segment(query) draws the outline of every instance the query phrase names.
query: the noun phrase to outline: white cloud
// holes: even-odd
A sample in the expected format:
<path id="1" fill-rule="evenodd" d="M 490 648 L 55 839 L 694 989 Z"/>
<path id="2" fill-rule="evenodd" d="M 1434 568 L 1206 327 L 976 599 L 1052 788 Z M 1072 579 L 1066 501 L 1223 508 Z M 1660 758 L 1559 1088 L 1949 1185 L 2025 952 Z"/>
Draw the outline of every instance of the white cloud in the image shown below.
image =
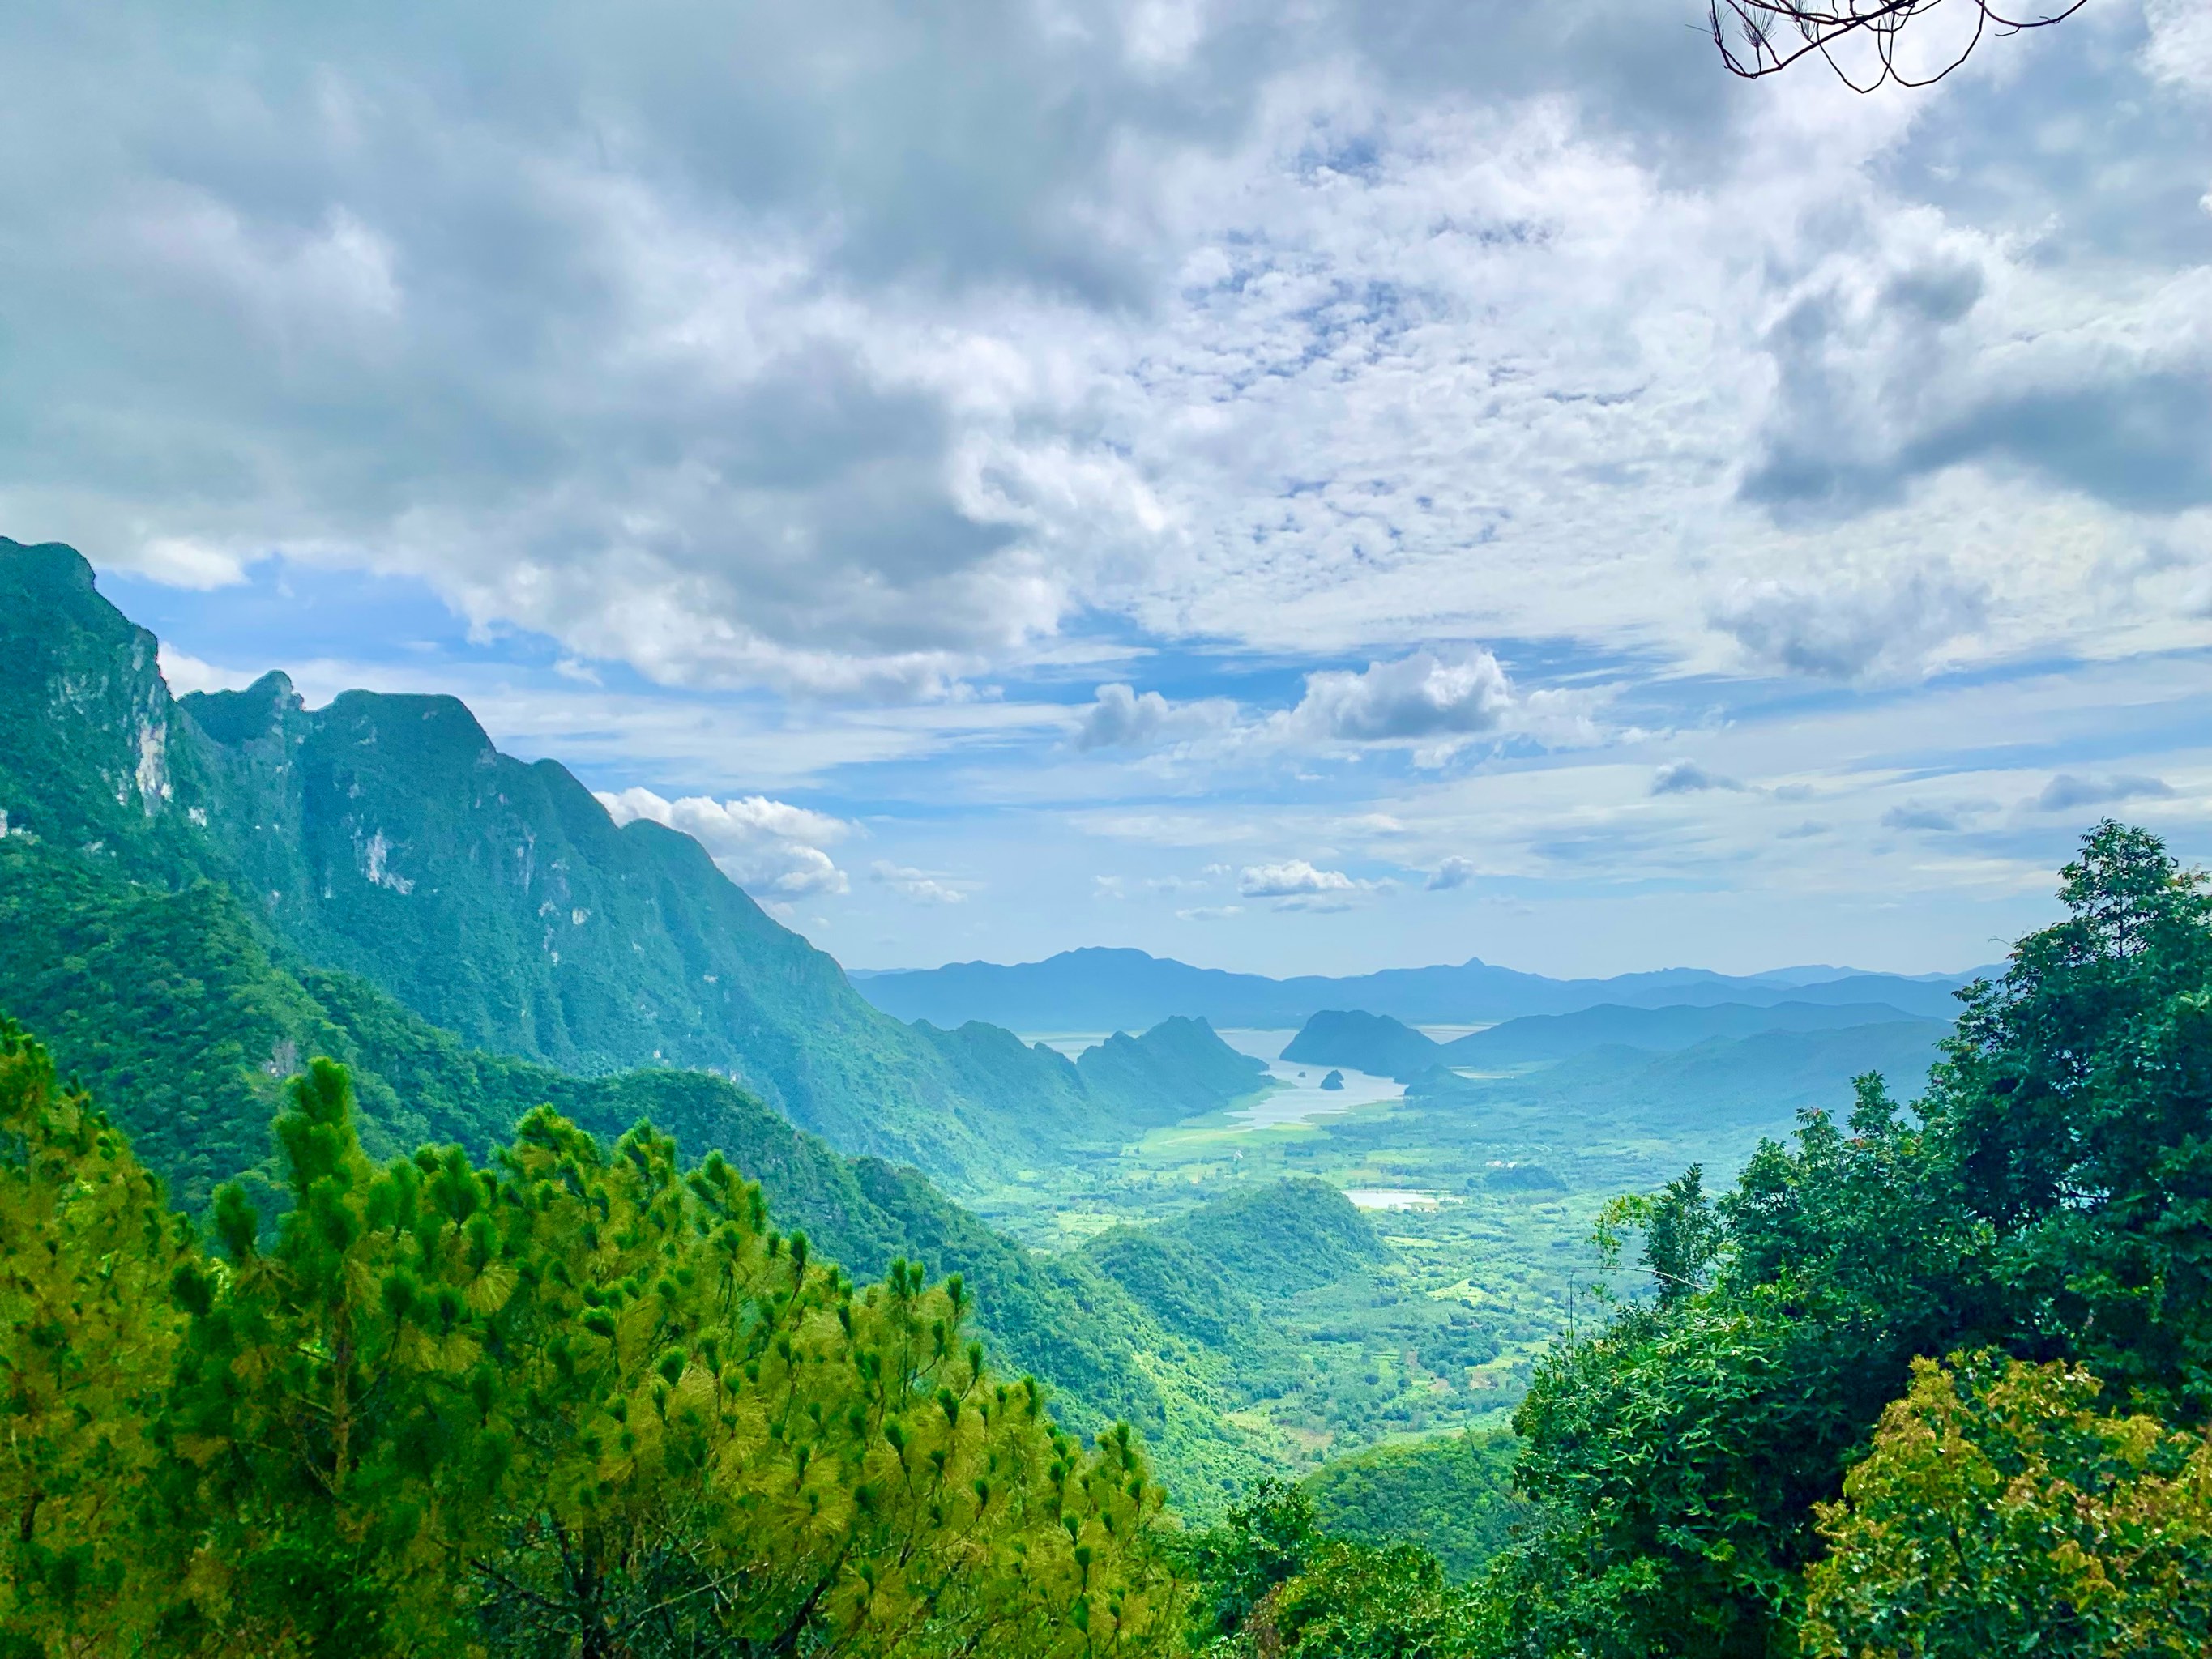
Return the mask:
<path id="1" fill-rule="evenodd" d="M 718 801 L 709 797 L 690 797 L 671 800 L 641 787 L 596 796 L 618 825 L 643 817 L 689 835 L 699 842 L 729 877 L 750 892 L 788 896 L 846 893 L 849 880 L 822 848 L 848 837 L 854 827 L 833 816 L 757 795 Z"/>
<path id="2" fill-rule="evenodd" d="M 2154 139 L 2203 65 L 2203 6 L 2148 0 L 2148 67 L 2098 63 L 2059 94 L 2127 115 L 2068 137 L 2081 162 L 2026 176 L 2003 126 L 2045 97 L 1963 76 L 1920 99 L 1854 101 L 1808 77 L 1780 99 L 1731 88 L 1674 19 L 1625 3 L 1430 15 L 1402 30 L 1350 0 L 1254 21 L 1230 0 L 990 6 L 987 50 L 929 14 L 867 4 L 825 60 L 817 23 L 671 15 L 646 32 L 559 0 L 520 30 L 432 22 L 365 42 L 306 9 L 243 40 L 223 13 L 197 14 L 179 42 L 127 0 L 112 38 L 0 21 L 0 52 L 25 69 L 0 132 L 0 246 L 22 317 L 9 380 L 32 422 L 0 469 L 0 517 L 65 528 L 109 564 L 204 586 L 269 555 L 418 575 L 479 624 L 543 630 L 571 653 L 688 687 L 773 686 L 805 696 L 934 699 L 978 677 L 1137 634 L 1377 665 L 1316 676 L 1303 718 L 1325 742 L 1455 744 L 1528 720 L 1482 653 L 1389 660 L 1424 641 L 1540 640 L 1710 667 L 1713 620 L 1757 666 L 1842 678 L 2187 632 L 2153 578 L 2112 580 L 2160 521 L 2203 499 L 2209 284 L 2199 246 L 2165 222 L 2190 146 Z M 1171 704 L 1136 690 L 1085 720 L 1092 747 L 1157 739 Z M 510 87 L 592 117 L 553 135 Z M 86 121 L 131 142 L 70 145 Z"/>
<path id="3" fill-rule="evenodd" d="M 2198 0 L 2145 0 L 2143 11 L 2149 37 L 2143 53 L 2148 67 L 2160 78 L 2212 93 L 2212 12 Z"/>
<path id="4" fill-rule="evenodd" d="M 1340 871 L 1318 867 L 1303 858 L 1243 867 L 1238 876 L 1238 892 L 1242 897 L 1272 899 L 1274 909 L 1326 912 L 1345 909 L 1357 898 L 1380 890 L 1389 884 L 1357 879 Z"/>
<path id="5" fill-rule="evenodd" d="M 896 865 L 886 860 L 877 860 L 871 868 L 872 880 L 915 902 L 923 904 L 955 905 L 966 902 L 970 896 L 966 886 L 958 884 L 941 873 Z"/>
<path id="6" fill-rule="evenodd" d="M 1915 568 L 1895 580 L 1857 574 L 1824 585 L 1771 579 L 1739 583 L 1717 610 L 1715 623 L 1738 641 L 1750 658 L 1761 666 L 1825 678 L 1850 679 L 1883 672 L 1918 672 L 1944 647 L 1984 623 L 1987 610 L 1984 592 L 1947 573 Z"/>
<path id="7" fill-rule="evenodd" d="M 179 536 L 152 536 L 141 542 L 136 550 L 137 568 L 152 578 L 172 586 L 204 591 L 234 586 L 245 580 L 249 556 L 239 550 L 217 545 L 206 540 Z"/>
<path id="8" fill-rule="evenodd" d="M 1429 878 L 1425 884 L 1429 890 L 1449 890 L 1466 886 L 1480 872 L 1472 860 L 1454 854 L 1444 859 Z"/>
<path id="9" fill-rule="evenodd" d="M 1654 775 L 1650 792 L 1654 796 L 1698 793 L 1716 790 L 1741 791 L 1743 786 L 1735 780 L 1710 773 L 1694 763 L 1682 759 L 1662 765 Z"/>
<path id="10" fill-rule="evenodd" d="M 0 530 L 76 540 L 102 566 L 172 583 L 161 610 L 212 617 L 209 586 L 368 569 L 418 579 L 490 641 L 468 692 L 497 730 L 608 785 L 679 776 L 723 794 L 846 789 L 904 880 L 969 893 L 961 947 L 1042 929 L 1091 871 L 1095 845 L 1017 897 L 1010 867 L 1047 858 L 1058 824 L 1259 867 L 1287 850 L 1364 870 L 1363 805 L 1394 818 L 1389 864 L 1437 872 L 1469 844 L 1503 882 L 1651 881 L 1587 928 L 1532 924 L 1531 952 L 1601 951 L 1695 891 L 1719 935 L 1727 895 L 1769 884 L 1743 927 L 1776 932 L 1813 880 L 1927 895 L 1910 926 L 1983 878 L 2013 893 L 2069 827 L 2033 815 L 2053 773 L 2171 776 L 2179 826 L 2208 798 L 2187 707 L 2130 748 L 2110 736 L 2191 675 L 2212 635 L 2212 269 L 2204 245 L 2201 0 L 2111 0 L 1919 96 L 1856 100 L 1811 75 L 1775 91 L 1729 85 L 1682 20 L 1632 0 L 1391 12 L 1367 0 L 1254 10 L 1244 0 L 982 0 L 973 19 L 861 0 L 852 17 L 672 8 L 650 27 L 579 0 L 422 14 L 372 38 L 319 8 L 179 13 L 118 0 L 92 30 L 55 27 L 52 7 L 0 9 L 0 56 L 17 70 L 0 117 L 0 395 L 21 415 L 0 457 Z M 2030 730 L 2036 763 L 1971 786 L 2020 809 L 1972 837 L 1875 836 L 1882 811 L 1950 813 L 1951 781 Z M 1797 783 L 1808 805 L 1747 789 L 1722 813 L 1651 810 L 1653 766 L 1686 748 L 1711 775 Z M 827 839 L 718 823 L 756 881 L 840 881 Z M 864 878 L 840 918 L 874 907 L 933 950 L 948 920 Z M 1344 949 L 1464 945 L 1445 902 Z M 1761 864 L 1807 813 L 1832 826 L 1813 876 Z M 1984 678 L 2015 683 L 1976 750 L 1947 725 Z M 963 819 L 958 854 L 903 839 L 903 814 Z M 179 637 L 209 658 L 242 659 L 229 623 Z M 2129 696 L 2093 689 L 2111 665 L 2141 671 Z M 1784 696 L 1740 682 L 1771 673 L 1819 682 Z M 989 869 L 990 893 L 914 869 Z M 388 660 L 435 690 L 439 662 Z"/>
<path id="11" fill-rule="evenodd" d="M 1074 740 L 1078 750 L 1136 744 L 1150 741 L 1165 722 L 1170 711 L 1167 700 L 1156 691 L 1139 695 L 1127 684 L 1112 684 L 1097 687 L 1095 703 L 1085 713 Z"/>
<path id="12" fill-rule="evenodd" d="M 1974 823 L 1993 811 L 1996 803 L 1978 799 L 1966 799 L 1936 805 L 1914 799 L 1884 811 L 1879 821 L 1883 828 L 1939 834 L 1955 834 L 1973 827 Z"/>
<path id="13" fill-rule="evenodd" d="M 1226 729 L 1235 721 L 1237 708 L 1231 700 L 1215 698 L 1176 703 L 1153 690 L 1139 694 L 1127 684 L 1108 684 L 1097 688 L 1094 702 L 1084 710 L 1073 743 L 1081 751 L 1118 747 L 1139 749 Z"/>
<path id="14" fill-rule="evenodd" d="M 1353 892 L 1360 885 L 1343 872 L 1318 868 L 1305 860 L 1291 860 L 1280 862 L 1245 867 L 1239 876 L 1239 892 L 1246 897 L 1284 897 Z"/>
<path id="15" fill-rule="evenodd" d="M 237 671 L 216 666 L 164 643 L 158 649 L 157 665 L 173 695 L 180 697 L 191 693 L 244 689 L 258 678 L 258 672 Z"/>
<path id="16" fill-rule="evenodd" d="M 1495 731 L 1513 705 L 1512 687 L 1493 654 L 1479 650 L 1448 659 L 1424 650 L 1397 660 L 1372 662 L 1363 672 L 1323 671 L 1307 676 L 1304 697 L 1281 719 L 1279 730 L 1297 738 L 1356 744 L 1465 737 Z"/>
<path id="17" fill-rule="evenodd" d="M 2091 776 L 2063 773 L 2053 775 L 2036 799 L 2035 806 L 2045 812 L 2069 811 L 2081 806 L 2114 804 L 2137 799 L 2172 799 L 2176 793 L 2171 786 L 2157 777 L 2126 775 Z"/>

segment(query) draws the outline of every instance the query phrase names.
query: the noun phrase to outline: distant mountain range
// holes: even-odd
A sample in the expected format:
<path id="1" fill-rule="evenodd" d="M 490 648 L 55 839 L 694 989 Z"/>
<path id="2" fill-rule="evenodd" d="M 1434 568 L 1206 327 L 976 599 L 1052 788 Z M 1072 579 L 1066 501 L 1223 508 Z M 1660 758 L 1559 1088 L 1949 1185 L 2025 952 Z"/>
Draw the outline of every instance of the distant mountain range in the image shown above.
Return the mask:
<path id="1" fill-rule="evenodd" d="M 1273 978 L 1195 967 L 1135 950 L 1090 948 L 1060 953 L 1040 962 L 1008 965 L 969 961 L 934 969 L 855 973 L 852 982 L 874 1006 L 900 1018 L 951 1024 L 976 1019 L 1026 1032 L 1081 1032 L 1144 1028 L 1173 1014 L 1205 1018 L 1218 1028 L 1293 1029 L 1322 1011 L 1359 1010 L 1414 1025 L 1486 1024 L 1530 1016 L 1563 1015 L 1607 1005 L 1632 1008 L 1731 1004 L 1756 1007 L 1779 1004 L 1887 1005 L 1911 1017 L 1950 1020 L 1958 1010 L 1952 991 L 1977 975 L 1910 976 L 1821 968 L 1793 968 L 1752 976 L 1734 976 L 1698 969 L 1676 969 L 1595 979 L 1560 980 L 1499 967 L 1473 958 L 1460 965 L 1392 969 L 1359 976 Z"/>
<path id="2" fill-rule="evenodd" d="M 1409 1082 L 1433 1068 L 1489 1072 L 1559 1061 L 1607 1047 L 1661 1054 L 1770 1033 L 1830 1032 L 1873 1028 L 1925 1027 L 1931 1041 L 1948 1022 L 1922 1018 L 1889 1004 L 1787 1001 L 1764 1006 L 1730 1003 L 1644 1007 L 1602 1005 L 1562 1015 L 1525 1016 L 1442 1043 L 1390 1017 L 1358 1011 L 1325 1011 L 1312 1016 L 1282 1053 L 1284 1060 L 1318 1066 L 1343 1066 Z"/>
<path id="3" fill-rule="evenodd" d="M 1284 981 L 1194 968 L 1132 951 L 1085 950 L 1013 968 L 980 963 L 848 979 L 835 961 L 767 916 L 690 838 L 643 819 L 620 827 L 565 768 L 503 756 L 458 700 L 351 692 L 311 711 L 279 673 L 239 691 L 172 697 L 158 670 L 156 641 L 98 594 L 91 568 L 73 549 L 0 541 L 0 826 L 16 902 L 102 907 L 117 893 L 227 894 L 228 908 L 202 894 L 203 926 L 237 931 L 288 975 L 349 975 L 470 1047 L 587 1078 L 653 1065 L 712 1072 L 732 1079 L 844 1153 L 884 1157 L 967 1190 L 1224 1105 L 1265 1084 L 1261 1068 L 1223 1045 L 1210 1025 L 1294 1027 L 1322 1010 L 1357 1009 L 1413 1025 L 1583 1015 L 1617 1025 L 1639 1008 L 1887 1006 L 1903 1018 L 1949 1018 L 1951 982 L 1804 968 L 1742 980 L 1691 969 L 1596 981 L 1556 981 L 1481 963 Z M 255 1023 L 273 1044 L 179 1110 L 234 1119 L 247 1145 L 267 1118 L 256 1078 L 320 1028 L 306 1013 Z M 46 966 L 25 963 L 0 983 L 0 1010 L 59 997 Z M 1016 1030 L 1121 1032 L 1073 1062 Z M 1716 1014 L 1706 1035 L 1806 1022 Z M 1469 1054 L 1503 1053 L 1489 1034 Z"/>

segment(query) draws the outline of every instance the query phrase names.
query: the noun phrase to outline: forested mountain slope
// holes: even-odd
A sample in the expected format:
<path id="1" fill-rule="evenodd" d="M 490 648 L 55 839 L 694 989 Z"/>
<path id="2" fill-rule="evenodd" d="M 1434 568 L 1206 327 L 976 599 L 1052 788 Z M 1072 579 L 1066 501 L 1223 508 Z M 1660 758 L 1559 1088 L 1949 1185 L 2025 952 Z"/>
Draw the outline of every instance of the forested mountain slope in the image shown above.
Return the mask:
<path id="1" fill-rule="evenodd" d="M 723 1077 L 661 1066 L 583 1079 L 536 1062 L 472 1048 L 415 1015 L 360 975 L 301 965 L 269 949 L 228 888 L 210 881 L 167 892 L 12 835 L 0 843 L 0 1010 L 45 1039 L 64 1070 L 89 1087 L 183 1205 L 204 1210 L 219 1182 L 244 1176 L 247 1190 L 270 1200 L 278 1180 L 269 1127 L 289 1075 L 311 1055 L 329 1055 L 349 1067 L 364 1150 L 384 1160 L 424 1145 L 458 1145 L 479 1158 L 505 1140 L 531 1109 L 545 1104 L 609 1142 L 641 1121 L 673 1136 L 687 1158 L 717 1152 L 762 1186 L 773 1218 L 865 1277 L 902 1257 L 963 1275 L 987 1304 L 982 1326 L 1003 1364 L 1035 1372 L 1057 1389 L 1069 1424 L 1095 1431 L 1119 1417 L 1137 1425 L 1188 1486 L 1235 1484 L 1260 1468 L 1195 1378 L 1174 1364 L 1177 1340 L 1085 1258 L 1041 1256 L 982 1224 L 916 1172 L 871 1156 L 848 1159 Z"/>
<path id="2" fill-rule="evenodd" d="M 70 548 L 0 543 L 0 811 L 10 832 L 166 890 L 212 878 L 240 895 L 254 924 L 313 965 L 357 974 L 467 1044 L 587 1074 L 657 1064 L 719 1071 L 844 1150 L 906 1160 L 953 1182 L 976 1181 L 1159 1118 L 1155 1089 L 1091 1085 L 1054 1054 L 981 1032 L 957 1042 L 902 1024 L 855 994 L 835 961 L 769 918 L 688 837 L 645 820 L 617 827 L 581 783 L 553 761 L 527 764 L 501 754 L 457 700 L 350 692 L 311 712 L 277 673 L 244 690 L 171 699 L 157 670 L 155 641 L 97 594 L 89 567 Z"/>

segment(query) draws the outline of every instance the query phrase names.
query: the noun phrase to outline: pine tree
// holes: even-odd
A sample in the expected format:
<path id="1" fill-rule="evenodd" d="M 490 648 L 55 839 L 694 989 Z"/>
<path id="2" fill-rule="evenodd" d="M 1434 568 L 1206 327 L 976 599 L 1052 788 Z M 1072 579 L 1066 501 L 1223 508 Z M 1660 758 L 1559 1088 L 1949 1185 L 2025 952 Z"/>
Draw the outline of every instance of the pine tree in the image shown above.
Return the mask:
<path id="1" fill-rule="evenodd" d="M 1157 1550 L 1164 1504 L 1126 1425 L 1086 1452 L 1053 1425 L 1036 1383 L 995 1382 L 965 1328 L 969 1300 L 957 1276 L 933 1286 L 908 1261 L 864 1291 L 769 1224 L 760 1188 L 715 1154 L 686 1175 L 671 1139 L 642 1124 L 610 1149 L 546 1109 L 531 1114 L 490 1170 L 447 1148 L 374 1169 L 357 1146 L 343 1068 L 319 1060 L 295 1083 L 277 1127 L 292 1200 L 264 1249 L 261 1220 L 235 1186 L 219 1191 L 213 1216 L 223 1259 L 178 1276 L 191 1316 L 163 1427 L 169 1524 L 182 1539 L 161 1638 L 178 1651 L 369 1655 L 489 1653 L 607 1659 L 841 1650 L 872 1655 L 1145 1653 L 1174 1639 L 1180 1588 Z"/>
<path id="2" fill-rule="evenodd" d="M 0 1525 L 5 1525 L 6 1572 L 0 1574 L 0 1650 L 16 1655 L 82 1652 L 142 1628 L 148 1613 L 134 1500 L 159 1456 L 148 1430 L 168 1379 L 180 1322 L 166 1294 L 168 1275 L 191 1255 L 189 1230 L 168 1211 L 158 1182 L 134 1160 L 124 1139 L 78 1090 L 58 1084 L 47 1052 L 0 1020 Z"/>

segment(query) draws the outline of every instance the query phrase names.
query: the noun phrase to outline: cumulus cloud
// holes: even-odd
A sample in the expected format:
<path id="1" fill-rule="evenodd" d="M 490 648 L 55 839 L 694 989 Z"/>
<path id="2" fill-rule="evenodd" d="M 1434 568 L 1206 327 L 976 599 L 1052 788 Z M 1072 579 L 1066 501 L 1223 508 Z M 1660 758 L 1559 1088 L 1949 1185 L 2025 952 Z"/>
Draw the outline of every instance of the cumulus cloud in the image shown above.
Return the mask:
<path id="1" fill-rule="evenodd" d="M 1462 856 L 1454 855 L 1446 858 L 1430 876 L 1425 884 L 1428 890 L 1447 890 L 1463 887 L 1470 882 L 1479 872 L 1473 860 Z"/>
<path id="2" fill-rule="evenodd" d="M 1343 872 L 1318 868 L 1305 860 L 1291 860 L 1286 861 L 1244 867 L 1239 877 L 1239 893 L 1247 897 L 1276 898 L 1353 892 L 1359 884 Z"/>
<path id="3" fill-rule="evenodd" d="M 968 888 L 939 873 L 896 865 L 886 860 L 878 860 L 870 868 L 872 881 L 918 904 L 955 905 L 968 902 Z"/>
<path id="4" fill-rule="evenodd" d="M 1823 584 L 1774 579 L 1739 583 L 1717 608 L 1713 620 L 1761 667 L 1840 681 L 1923 669 L 1946 645 L 1984 623 L 1987 599 L 1982 589 L 1942 569 L 1915 568 L 1893 579 L 1860 574 Z"/>
<path id="5" fill-rule="evenodd" d="M 2144 52 L 2146 64 L 2157 77 L 2206 93 L 2212 93 L 2212 13 L 2195 0 L 2147 0 L 2143 9 L 2149 33 Z"/>
<path id="6" fill-rule="evenodd" d="M 2122 775 L 2092 776 L 2063 773 L 2053 775 L 2036 799 L 2035 805 L 2042 811 L 2064 811 L 2087 805 L 2110 805 L 2137 799 L 2172 799 L 2176 792 L 2165 781 L 2151 776 Z"/>
<path id="7" fill-rule="evenodd" d="M 1395 661 L 1373 661 L 1362 672 L 1324 671 L 1307 676 L 1304 697 L 1288 714 L 1285 723 L 1291 732 L 1341 742 L 1359 743 L 1474 735 L 1496 729 L 1512 702 L 1512 687 L 1493 654 L 1478 650 L 1456 658 L 1444 658 L 1424 650 Z"/>
<path id="8" fill-rule="evenodd" d="M 1744 787 L 1735 780 L 1709 773 L 1695 763 L 1683 760 L 1666 763 L 1657 769 L 1651 782 L 1650 792 L 1653 796 L 1701 793 L 1714 790 L 1741 791 Z"/>
<path id="9" fill-rule="evenodd" d="M 1084 710 L 1073 739 L 1075 748 L 1083 751 L 1119 747 L 1136 749 L 1228 727 L 1236 720 L 1236 705 L 1231 700 L 1216 698 L 1176 703 L 1154 690 L 1139 694 L 1127 684 L 1110 684 L 1097 687 L 1094 702 Z"/>
<path id="10" fill-rule="evenodd" d="M 1357 879 L 1340 871 L 1318 867 L 1307 860 L 1294 859 L 1243 867 L 1238 876 L 1238 893 L 1243 897 L 1271 899 L 1277 910 L 1333 911 L 1347 908 L 1357 897 L 1378 891 L 1388 884 Z"/>
<path id="11" fill-rule="evenodd" d="M 699 841 L 726 874 L 750 892 L 793 896 L 808 894 L 842 894 L 849 890 L 848 878 L 823 848 L 850 836 L 854 826 L 832 816 L 758 795 L 720 800 L 702 796 L 670 799 L 640 787 L 615 793 L 600 793 L 596 797 L 618 825 L 644 818 L 689 835 Z"/>

